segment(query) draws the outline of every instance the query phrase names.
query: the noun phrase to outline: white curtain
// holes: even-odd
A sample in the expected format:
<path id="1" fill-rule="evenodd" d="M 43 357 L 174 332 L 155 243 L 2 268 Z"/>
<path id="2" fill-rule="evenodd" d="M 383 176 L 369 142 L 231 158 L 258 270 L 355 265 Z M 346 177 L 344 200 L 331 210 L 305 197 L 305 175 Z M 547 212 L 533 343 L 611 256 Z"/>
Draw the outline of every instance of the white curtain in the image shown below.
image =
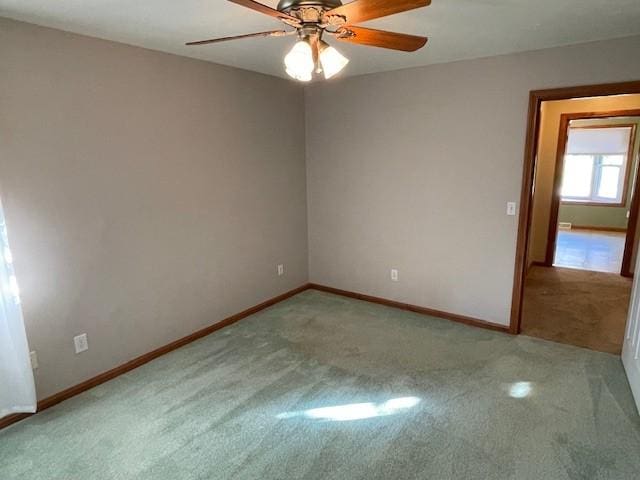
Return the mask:
<path id="1" fill-rule="evenodd" d="M 28 347 L 20 302 L 18 287 L 12 264 L 12 257 L 9 246 L 4 214 L 0 203 L 0 418 L 13 413 L 36 411 L 36 399 L 33 373 L 31 367 Z"/>

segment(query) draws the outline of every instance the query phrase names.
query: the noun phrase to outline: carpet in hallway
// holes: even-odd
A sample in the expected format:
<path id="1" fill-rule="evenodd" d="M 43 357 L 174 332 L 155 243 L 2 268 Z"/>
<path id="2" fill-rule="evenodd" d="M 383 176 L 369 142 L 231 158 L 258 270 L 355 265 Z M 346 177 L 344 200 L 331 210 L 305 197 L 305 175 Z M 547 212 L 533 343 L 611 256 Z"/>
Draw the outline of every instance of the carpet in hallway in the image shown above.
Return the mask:
<path id="1" fill-rule="evenodd" d="M 632 281 L 617 274 L 553 267 L 534 266 L 526 277 L 522 321 L 522 330 L 524 334 L 559 342 L 616 354 L 621 353 Z"/>

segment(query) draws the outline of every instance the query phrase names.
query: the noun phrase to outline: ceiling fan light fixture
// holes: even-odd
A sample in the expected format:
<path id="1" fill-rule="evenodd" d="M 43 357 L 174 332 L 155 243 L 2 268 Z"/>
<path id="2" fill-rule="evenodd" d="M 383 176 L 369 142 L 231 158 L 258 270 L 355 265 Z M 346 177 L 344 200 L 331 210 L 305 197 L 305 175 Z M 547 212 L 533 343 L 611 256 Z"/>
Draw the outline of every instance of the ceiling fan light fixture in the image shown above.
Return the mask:
<path id="1" fill-rule="evenodd" d="M 299 40 L 284 58 L 286 73 L 293 78 L 297 80 L 306 82 L 311 80 L 314 67 L 313 55 L 311 46 L 307 40 Z"/>
<path id="2" fill-rule="evenodd" d="M 206 45 L 240 39 L 266 37 L 298 36 L 298 41 L 286 55 L 284 61 L 286 73 L 297 81 L 310 82 L 316 74 L 324 73 L 324 78 L 329 79 L 335 76 L 345 68 L 349 61 L 346 57 L 321 39 L 324 34 L 333 35 L 338 41 L 405 52 L 414 52 L 425 46 L 428 40 L 426 37 L 366 28 L 357 25 L 360 23 L 428 6 L 432 0 L 352 0 L 345 2 L 347 0 L 280 0 L 276 8 L 264 4 L 264 0 L 227 0 L 230 2 L 281 21 L 290 28 L 286 30 L 274 30 L 188 42 L 186 45 Z"/>
<path id="3" fill-rule="evenodd" d="M 349 60 L 336 49 L 325 42 L 321 41 L 321 48 L 319 57 L 325 79 L 330 79 L 344 69 L 349 62 Z"/>
<path id="4" fill-rule="evenodd" d="M 312 80 L 312 73 L 310 72 L 295 72 L 289 69 L 285 69 L 286 73 L 291 77 L 296 80 L 304 82 L 308 82 Z"/>

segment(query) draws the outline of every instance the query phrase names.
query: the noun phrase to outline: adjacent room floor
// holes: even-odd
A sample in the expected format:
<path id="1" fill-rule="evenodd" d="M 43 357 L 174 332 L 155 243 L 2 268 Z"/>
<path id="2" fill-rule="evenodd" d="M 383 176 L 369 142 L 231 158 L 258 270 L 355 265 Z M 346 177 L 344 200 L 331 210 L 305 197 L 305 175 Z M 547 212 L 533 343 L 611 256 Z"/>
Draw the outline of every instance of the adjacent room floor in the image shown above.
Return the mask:
<path id="1" fill-rule="evenodd" d="M 626 233 L 618 232 L 608 232 L 589 230 L 559 230 L 557 239 L 554 266 L 573 268 L 604 272 L 620 273 L 621 269 L 625 243 Z"/>
<path id="2" fill-rule="evenodd" d="M 525 283 L 522 323 L 522 332 L 528 335 L 611 353 L 617 354 L 621 353 L 631 291 L 632 280 L 615 274 L 563 268 L 535 266 L 530 270 Z"/>
<path id="3" fill-rule="evenodd" d="M 493 479 L 636 479 L 640 466 L 640 422 L 619 357 L 522 336 L 512 336 L 310 290 L 0 432 L 0 478 L 36 480 L 58 478 L 116 479 Z"/>

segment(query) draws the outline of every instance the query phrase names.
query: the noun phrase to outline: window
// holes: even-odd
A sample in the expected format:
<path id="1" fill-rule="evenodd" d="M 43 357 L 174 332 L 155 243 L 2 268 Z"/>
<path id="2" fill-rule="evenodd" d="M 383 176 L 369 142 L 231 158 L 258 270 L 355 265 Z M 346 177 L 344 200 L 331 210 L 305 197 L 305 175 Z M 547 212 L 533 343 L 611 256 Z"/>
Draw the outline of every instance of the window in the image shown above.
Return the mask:
<path id="1" fill-rule="evenodd" d="M 587 203 L 624 205 L 627 180 L 629 151 L 633 133 L 633 126 L 605 126 L 601 127 L 569 127 L 567 146 L 564 162 L 561 191 L 562 202 L 570 203 Z"/>

